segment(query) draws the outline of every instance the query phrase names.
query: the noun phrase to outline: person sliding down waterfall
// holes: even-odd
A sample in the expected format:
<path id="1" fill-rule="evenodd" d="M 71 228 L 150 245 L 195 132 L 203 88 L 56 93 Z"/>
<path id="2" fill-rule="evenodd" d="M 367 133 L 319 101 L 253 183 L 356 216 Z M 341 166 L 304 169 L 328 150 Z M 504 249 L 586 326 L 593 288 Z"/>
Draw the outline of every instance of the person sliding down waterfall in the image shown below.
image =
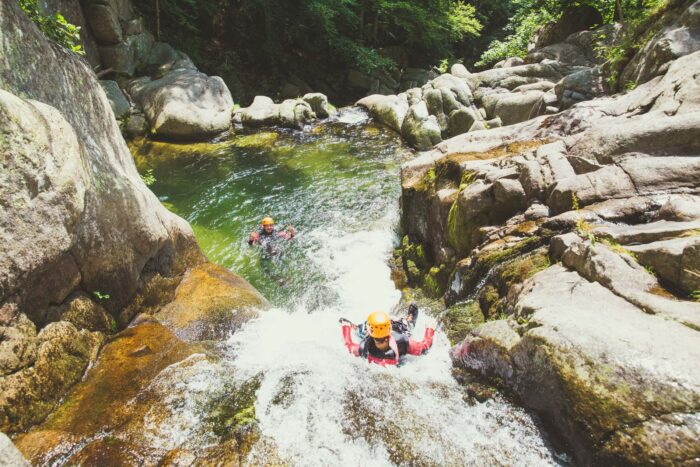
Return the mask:
<path id="1" fill-rule="evenodd" d="M 365 324 L 357 326 L 341 317 L 342 331 L 345 344 L 349 352 L 356 356 L 367 359 L 370 363 L 376 363 L 382 365 L 399 365 L 401 357 L 408 355 L 424 355 L 431 347 L 435 330 L 431 327 L 427 327 L 422 341 L 416 341 L 410 338 L 410 332 L 415 324 L 418 308 L 413 304 L 409 307 L 408 316 L 405 320 L 391 320 L 388 314 L 378 311 L 371 313 Z M 359 344 L 352 341 L 352 330 L 357 328 L 362 339 Z M 365 331 L 369 335 L 364 335 Z"/>
<path id="2" fill-rule="evenodd" d="M 248 240 L 248 245 L 260 244 L 267 252 L 271 257 L 276 256 L 279 252 L 277 247 L 277 243 L 280 239 L 287 240 L 291 240 L 296 234 L 294 227 L 290 225 L 287 225 L 286 229 L 281 231 L 276 229 L 273 218 L 269 217 L 264 217 L 261 222 L 261 226 L 258 230 L 251 233 Z"/>

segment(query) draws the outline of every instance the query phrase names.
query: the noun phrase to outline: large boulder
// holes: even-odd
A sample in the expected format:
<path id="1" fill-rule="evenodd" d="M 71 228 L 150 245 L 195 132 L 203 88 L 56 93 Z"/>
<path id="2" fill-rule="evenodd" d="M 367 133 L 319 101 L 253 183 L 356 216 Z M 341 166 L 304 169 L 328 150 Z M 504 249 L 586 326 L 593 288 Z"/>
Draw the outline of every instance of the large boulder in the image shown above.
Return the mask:
<path id="1" fill-rule="evenodd" d="M 557 83 L 555 90 L 560 109 L 566 109 L 579 102 L 592 99 L 604 95 L 603 79 L 599 68 L 595 67 L 593 68 L 585 68 L 567 76 Z"/>
<path id="2" fill-rule="evenodd" d="M 175 292 L 174 300 L 161 309 L 156 316 L 180 338 L 187 341 L 210 340 L 223 340 L 251 318 L 257 316 L 257 311 L 267 306 L 267 302 L 248 282 L 225 268 L 210 263 L 206 263 L 187 271 Z"/>
<path id="3" fill-rule="evenodd" d="M 627 247 L 635 254 L 640 263 L 651 268 L 659 277 L 679 290 L 687 294 L 700 290 L 700 236 L 695 235 L 687 237 L 665 240 L 661 240 L 647 244 Z"/>
<path id="4" fill-rule="evenodd" d="M 319 118 L 328 118 L 332 112 L 332 108 L 329 103 L 327 96 L 321 93 L 306 93 L 302 99 L 310 105 L 311 109 L 315 114 Z"/>
<path id="5" fill-rule="evenodd" d="M 144 32 L 136 35 L 128 36 L 125 40 L 114 45 L 101 45 L 98 49 L 102 64 L 105 69 L 110 69 L 115 73 L 127 76 L 134 76 L 136 72 L 146 65 L 154 42 L 153 36 L 149 32 Z"/>
<path id="6" fill-rule="evenodd" d="M 103 4 L 95 3 L 87 5 L 84 11 L 92 32 L 98 43 L 102 45 L 112 45 L 120 43 L 123 39 L 123 33 L 118 13 L 110 3 Z"/>
<path id="7" fill-rule="evenodd" d="M 279 120 L 279 109 L 272 99 L 266 96 L 256 96 L 250 106 L 239 110 L 238 112 L 241 116 L 241 123 L 245 126 L 269 126 L 277 124 Z"/>
<path id="8" fill-rule="evenodd" d="M 367 109 L 373 117 L 383 124 L 400 133 L 407 112 L 409 107 L 406 95 L 404 94 L 398 96 L 394 95 L 387 96 L 375 94 L 366 97 L 358 101 L 356 104 Z"/>
<path id="9" fill-rule="evenodd" d="M 158 138 L 189 141 L 207 139 L 228 129 L 230 125 L 233 102 L 230 92 L 221 78 L 208 76 L 193 70 L 175 70 L 156 80 L 137 80 L 130 85 L 129 92 L 134 100 L 142 107 L 150 123 L 152 133 Z"/>
<path id="10" fill-rule="evenodd" d="M 493 116 L 498 118 L 502 121 L 503 125 L 509 125 L 529 120 L 545 113 L 545 107 L 543 97 L 544 93 L 540 91 L 528 91 L 521 93 L 512 93 L 497 95 L 498 97 L 493 112 Z"/>
<path id="11" fill-rule="evenodd" d="M 406 141 L 418 150 L 426 150 L 431 148 L 442 140 L 441 135 L 441 128 L 435 116 L 429 114 L 425 102 L 421 102 L 412 106 L 408 111 L 401 127 L 401 134 Z"/>

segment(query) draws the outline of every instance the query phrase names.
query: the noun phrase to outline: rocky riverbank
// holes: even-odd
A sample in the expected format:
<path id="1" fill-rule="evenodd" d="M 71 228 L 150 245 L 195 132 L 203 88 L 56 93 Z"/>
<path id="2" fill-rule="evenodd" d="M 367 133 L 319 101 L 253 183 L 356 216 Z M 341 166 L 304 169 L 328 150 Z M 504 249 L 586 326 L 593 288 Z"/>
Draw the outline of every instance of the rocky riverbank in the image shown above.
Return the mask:
<path id="1" fill-rule="evenodd" d="M 402 228 L 406 236 L 396 255 L 409 283 L 444 301 L 449 307 L 442 319 L 454 343 L 452 354 L 455 364 L 500 380 L 532 408 L 569 444 L 578 462 L 586 464 L 694 463 L 700 456 L 697 441 L 700 431 L 700 374 L 695 363 L 700 356 L 700 304 L 696 302 L 700 283 L 700 175 L 698 138 L 700 130 L 700 46 L 697 40 L 700 2 L 687 3 L 663 16 L 659 30 L 621 72 L 621 76 L 634 76 L 638 86 L 627 93 L 584 101 L 599 93 L 567 93 L 567 83 L 583 73 L 590 77 L 602 73 L 598 65 L 561 75 L 566 66 L 575 71 L 578 65 L 547 61 L 458 76 L 445 75 L 421 90 L 401 96 L 376 96 L 361 101 L 375 116 L 410 139 L 414 133 L 423 148 L 450 134 L 450 125 L 459 112 L 470 112 L 476 121 L 497 117 L 510 125 L 488 130 L 476 128 L 442 142 L 402 167 Z M 442 112 L 431 112 L 433 96 L 442 95 Z M 551 87 L 545 90 L 506 90 L 515 86 Z M 418 113 L 423 116 L 421 125 L 406 124 Z M 537 93 L 531 104 L 523 105 L 530 93 Z M 409 103 L 420 92 L 424 100 Z M 530 54 L 544 57 L 543 49 Z M 457 109 L 444 104 L 458 102 Z"/>

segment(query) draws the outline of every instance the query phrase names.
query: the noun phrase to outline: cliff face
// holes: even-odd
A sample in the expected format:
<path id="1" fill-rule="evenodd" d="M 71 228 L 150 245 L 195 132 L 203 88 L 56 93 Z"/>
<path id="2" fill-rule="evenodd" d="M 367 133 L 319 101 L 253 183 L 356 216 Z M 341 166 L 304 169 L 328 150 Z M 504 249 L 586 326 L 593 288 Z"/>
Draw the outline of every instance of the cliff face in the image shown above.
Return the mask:
<path id="1" fill-rule="evenodd" d="M 3 257 L 1 302 L 15 301 L 39 325 L 44 324 L 47 305 L 60 303 L 77 287 L 89 293 L 98 291 L 111 297 L 106 303 L 108 310 L 115 312 L 124 307 L 133 296 L 147 264 L 148 270 L 169 273 L 190 254 L 194 262 L 204 260 L 196 247 L 190 226 L 164 208 L 142 182 L 117 125 L 111 115 L 109 103 L 97 80 L 85 62 L 49 42 L 13 2 L 5 2 L 0 9 L 1 42 L 0 47 L 0 87 L 19 97 L 39 101 L 47 106 L 27 102 L 24 110 L 8 104 L 3 117 L 7 126 L 24 112 L 38 114 L 34 121 L 22 122 L 19 129 L 35 146 L 33 154 L 20 158 L 16 150 L 22 143 L 4 148 L 8 172 L 16 181 L 25 180 L 22 184 L 4 184 L 3 247 L 7 249 Z M 43 143 L 28 137 L 32 132 L 43 136 Z M 55 207 L 61 207 L 62 215 L 47 215 Z M 44 111 L 64 117 L 55 116 L 53 121 L 40 113 Z M 29 211 L 36 217 L 28 219 Z"/>
<path id="2" fill-rule="evenodd" d="M 237 326 L 256 313 L 249 311 L 265 304 L 263 297 L 245 281 L 229 271 L 207 263 L 187 222 L 166 210 L 141 179 L 112 112 L 107 96 L 87 61 L 50 42 L 13 1 L 0 3 L 0 337 L 0 430 L 11 433 L 27 429 L 45 418 L 96 359 L 105 337 L 127 326 L 137 313 L 155 313 L 168 304 L 166 322 L 175 335 L 190 335 L 203 321 L 227 334 L 233 321 Z M 177 292 L 181 281 L 188 293 Z M 214 305 L 209 298 L 213 295 L 219 297 Z M 180 304 L 187 297 L 187 305 Z"/>

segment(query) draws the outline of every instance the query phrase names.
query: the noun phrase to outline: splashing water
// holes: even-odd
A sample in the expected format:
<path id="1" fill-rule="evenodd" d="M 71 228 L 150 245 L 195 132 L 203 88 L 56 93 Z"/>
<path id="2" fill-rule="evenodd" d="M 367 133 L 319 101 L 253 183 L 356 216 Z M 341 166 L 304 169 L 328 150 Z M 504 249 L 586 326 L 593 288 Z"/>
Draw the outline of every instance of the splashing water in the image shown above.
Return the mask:
<path id="1" fill-rule="evenodd" d="M 559 463 L 532 416 L 498 396 L 484 403 L 466 402 L 463 388 L 452 378 L 448 339 L 438 331 L 430 354 L 419 358 L 411 357 L 401 368 L 382 368 L 349 355 L 342 342 L 338 317 L 360 322 L 374 309 L 397 312 L 400 294 L 393 285 L 386 262 L 397 239 L 399 182 L 398 169 L 407 154 L 394 135 L 369 124 L 361 112 L 347 109 L 334 122 L 302 132 L 282 132 L 272 145 L 260 147 L 227 147 L 214 155 L 138 160 L 140 168 L 153 168 L 158 181 L 152 189 L 175 211 L 189 220 L 209 258 L 242 274 L 269 298 L 274 307 L 228 339 L 224 366 L 230 366 L 237 379 L 261 378 L 254 409 L 263 434 L 274 441 L 282 458 L 294 465 L 430 465 L 555 464 Z M 294 224 L 300 234 L 288 247 L 281 262 L 267 264 L 245 243 L 246 235 L 264 213 Z M 148 435 L 171 447 L 187 436 L 199 436 L 190 428 L 198 411 L 176 394 L 171 407 L 174 422 L 171 431 L 159 425 Z M 173 388 L 191 388 L 197 394 L 208 394 L 226 372 L 197 361 L 182 377 L 188 380 Z M 414 334 L 421 338 L 427 319 L 420 315 Z"/>

